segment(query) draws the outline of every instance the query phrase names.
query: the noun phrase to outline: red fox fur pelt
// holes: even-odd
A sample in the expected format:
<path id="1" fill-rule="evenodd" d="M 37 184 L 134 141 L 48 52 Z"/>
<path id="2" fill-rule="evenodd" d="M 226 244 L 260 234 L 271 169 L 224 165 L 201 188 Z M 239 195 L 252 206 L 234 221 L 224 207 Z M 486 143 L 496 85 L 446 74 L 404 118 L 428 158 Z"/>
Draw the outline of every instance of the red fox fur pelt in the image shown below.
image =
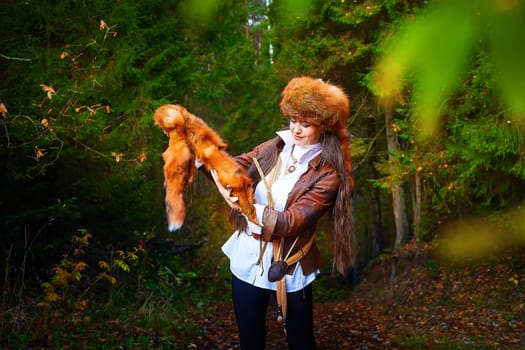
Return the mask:
<path id="1" fill-rule="evenodd" d="M 169 145 L 163 154 L 164 164 L 164 175 L 165 199 L 169 231 L 176 231 L 182 226 L 186 213 L 184 195 L 187 186 L 192 183 L 196 170 L 195 159 L 202 163 L 208 171 L 216 170 L 219 182 L 224 186 L 231 186 L 231 196 L 237 197 L 240 208 L 250 221 L 260 225 L 256 217 L 254 204 L 254 196 L 252 182 L 245 172 L 226 151 L 226 145 L 219 135 L 200 118 L 190 113 L 181 105 L 166 104 L 156 110 L 153 117 L 155 124 L 160 127 L 169 138 Z"/>

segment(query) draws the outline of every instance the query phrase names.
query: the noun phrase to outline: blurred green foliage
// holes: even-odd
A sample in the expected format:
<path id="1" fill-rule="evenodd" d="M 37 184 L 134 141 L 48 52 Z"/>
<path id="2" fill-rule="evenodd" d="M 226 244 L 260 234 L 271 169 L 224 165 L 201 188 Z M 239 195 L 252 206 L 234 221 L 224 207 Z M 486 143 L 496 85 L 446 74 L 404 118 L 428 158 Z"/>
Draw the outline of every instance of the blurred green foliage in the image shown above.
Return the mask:
<path id="1" fill-rule="evenodd" d="M 467 0 L 440 0 L 433 1 L 415 17 L 402 23 L 393 35 L 383 58 L 377 66 L 376 92 L 380 98 L 388 100 L 398 98 L 398 94 L 408 81 L 413 88 L 414 105 L 420 136 L 424 138 L 436 132 L 440 117 L 446 113 L 442 105 L 449 96 L 460 88 L 470 63 L 480 50 L 490 57 L 492 63 L 491 72 L 497 85 L 497 92 L 505 106 L 510 109 L 509 114 L 516 119 L 521 119 L 525 111 L 525 103 L 522 97 L 525 92 L 525 81 L 521 63 L 525 60 L 525 49 L 518 43 L 525 33 L 525 5 L 522 1 L 490 0 L 473 1 Z"/>

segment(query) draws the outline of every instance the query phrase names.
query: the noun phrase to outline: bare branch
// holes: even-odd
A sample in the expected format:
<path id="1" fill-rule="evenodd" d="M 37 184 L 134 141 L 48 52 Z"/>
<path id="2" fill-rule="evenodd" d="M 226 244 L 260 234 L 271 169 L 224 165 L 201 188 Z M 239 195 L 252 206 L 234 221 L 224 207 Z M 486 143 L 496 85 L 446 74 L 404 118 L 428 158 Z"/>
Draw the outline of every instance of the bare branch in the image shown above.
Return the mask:
<path id="1" fill-rule="evenodd" d="M 3 58 L 7 60 L 12 60 L 19 61 L 30 62 L 33 60 L 31 59 L 25 58 L 13 57 L 7 56 L 1 53 L 0 52 L 0 57 Z"/>

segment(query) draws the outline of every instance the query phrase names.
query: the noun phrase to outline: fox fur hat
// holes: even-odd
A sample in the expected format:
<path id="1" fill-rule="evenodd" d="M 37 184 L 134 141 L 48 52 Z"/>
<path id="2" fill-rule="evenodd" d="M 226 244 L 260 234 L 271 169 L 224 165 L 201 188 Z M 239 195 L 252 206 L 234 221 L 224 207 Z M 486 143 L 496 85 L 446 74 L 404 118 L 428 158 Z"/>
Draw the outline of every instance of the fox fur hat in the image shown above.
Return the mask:
<path id="1" fill-rule="evenodd" d="M 283 115 L 290 118 L 296 118 L 314 125 L 321 126 L 323 131 L 336 132 L 340 129 L 346 127 L 346 123 L 349 113 L 350 103 L 348 97 L 340 87 L 324 82 L 319 79 L 315 79 L 308 77 L 299 77 L 291 80 L 284 89 L 281 95 L 280 109 Z"/>

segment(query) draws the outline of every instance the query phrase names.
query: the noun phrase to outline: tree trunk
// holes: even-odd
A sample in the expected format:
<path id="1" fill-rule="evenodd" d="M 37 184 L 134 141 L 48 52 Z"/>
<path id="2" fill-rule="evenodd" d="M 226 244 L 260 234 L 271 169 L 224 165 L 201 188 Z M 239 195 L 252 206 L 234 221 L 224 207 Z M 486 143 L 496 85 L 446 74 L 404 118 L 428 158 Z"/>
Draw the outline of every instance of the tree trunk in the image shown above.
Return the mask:
<path id="1" fill-rule="evenodd" d="M 369 183 L 368 188 L 370 194 L 369 199 L 371 221 L 372 245 L 372 250 L 373 258 L 377 256 L 384 250 L 384 235 L 381 211 L 380 188 Z M 376 142 L 377 126 L 378 122 L 376 118 L 367 118 L 367 135 L 369 139 L 373 140 L 370 149 L 376 149 Z M 368 161 L 368 165 L 370 170 L 370 178 L 376 180 L 380 177 L 375 165 L 378 161 L 377 152 L 372 151 Z"/>
<path id="2" fill-rule="evenodd" d="M 393 116 L 393 107 L 388 105 L 385 109 L 386 135 L 387 137 L 388 159 L 390 164 L 390 172 L 392 176 L 391 186 L 393 210 L 395 221 L 396 232 L 395 247 L 399 247 L 404 243 L 408 241 L 409 231 L 405 200 L 405 194 L 403 190 L 403 183 L 398 181 L 395 175 L 397 171 L 395 163 L 394 153 L 399 150 L 399 146 L 397 142 L 393 127 L 394 123 Z"/>
<path id="3" fill-rule="evenodd" d="M 372 227 L 373 251 L 374 258 L 382 252 L 384 248 L 383 229 L 381 211 L 380 198 L 380 194 L 379 189 L 375 186 L 370 186 L 371 195 L 370 196 L 370 204 Z M 374 178 L 378 178 L 377 170 L 375 168 L 372 163 L 372 175 Z"/>
<path id="4" fill-rule="evenodd" d="M 421 195 L 422 197 L 421 188 L 421 179 L 420 175 L 418 171 L 416 171 L 415 176 L 415 189 L 414 187 L 415 196 L 413 208 L 414 208 L 413 213 L 414 211 L 413 217 L 414 237 L 418 243 L 420 240 L 421 216 Z"/>

